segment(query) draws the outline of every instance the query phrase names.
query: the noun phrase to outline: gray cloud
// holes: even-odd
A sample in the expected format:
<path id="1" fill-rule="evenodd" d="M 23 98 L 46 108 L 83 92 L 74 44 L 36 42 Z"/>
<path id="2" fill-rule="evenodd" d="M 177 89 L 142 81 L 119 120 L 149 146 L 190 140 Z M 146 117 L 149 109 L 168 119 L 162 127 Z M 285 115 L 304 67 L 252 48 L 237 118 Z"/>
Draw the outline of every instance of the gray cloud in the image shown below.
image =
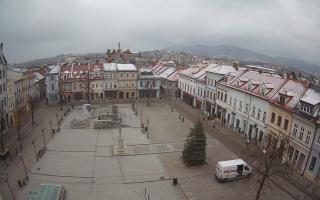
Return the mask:
<path id="1" fill-rule="evenodd" d="M 227 0 L 222 1 L 216 0 L 139 0 L 135 1 L 129 0 L 39 0 L 28 1 L 20 0 L 0 0 L 0 40 L 5 42 L 5 52 L 9 62 L 17 62 L 69 52 L 70 48 L 74 53 L 99 52 L 105 52 L 107 48 L 114 48 L 117 42 L 121 41 L 124 47 L 139 50 L 155 49 L 178 44 L 184 45 L 201 44 L 211 45 L 232 44 L 267 54 L 301 58 L 312 63 L 319 63 L 320 29 L 320 2 L 316 0 L 271 0 L 267 1 L 245 0 L 241 1 Z"/>

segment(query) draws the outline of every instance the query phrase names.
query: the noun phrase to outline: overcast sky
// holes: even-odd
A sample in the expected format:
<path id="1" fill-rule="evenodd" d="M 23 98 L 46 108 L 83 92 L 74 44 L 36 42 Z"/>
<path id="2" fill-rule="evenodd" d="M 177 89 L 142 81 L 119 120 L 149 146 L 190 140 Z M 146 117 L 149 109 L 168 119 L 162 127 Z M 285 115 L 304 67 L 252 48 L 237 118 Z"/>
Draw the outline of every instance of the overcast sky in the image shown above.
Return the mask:
<path id="1" fill-rule="evenodd" d="M 7 60 L 11 63 L 52 56 L 64 53 L 69 53 L 71 48 L 72 53 L 105 52 L 109 48 L 116 48 L 117 42 L 121 42 L 123 48 L 129 48 L 133 50 L 148 50 L 162 48 L 173 45 L 191 45 L 195 44 L 216 45 L 228 44 L 235 45 L 269 55 L 277 55 L 297 58 L 314 63 L 320 63 L 320 0 L 200 0 L 0 0 L 0 41 L 5 42 L 4 50 Z"/>

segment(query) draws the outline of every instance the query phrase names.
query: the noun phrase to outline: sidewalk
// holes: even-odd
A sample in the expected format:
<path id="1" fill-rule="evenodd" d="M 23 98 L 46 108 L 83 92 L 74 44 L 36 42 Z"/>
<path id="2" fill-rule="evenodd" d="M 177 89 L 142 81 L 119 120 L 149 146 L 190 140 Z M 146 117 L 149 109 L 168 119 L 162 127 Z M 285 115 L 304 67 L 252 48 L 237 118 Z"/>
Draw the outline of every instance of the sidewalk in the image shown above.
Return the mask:
<path id="1" fill-rule="evenodd" d="M 49 124 L 49 121 L 52 120 L 52 128 L 57 128 L 56 117 L 57 112 L 60 118 L 63 114 L 64 110 L 60 111 L 60 107 L 56 106 L 54 107 L 45 105 L 43 101 L 39 103 L 38 108 L 34 113 L 34 117 L 35 125 L 32 125 L 31 121 L 31 117 L 27 116 L 22 124 L 20 132 L 21 136 L 21 140 L 23 149 L 21 151 L 20 148 L 16 128 L 14 128 L 7 132 L 11 136 L 6 138 L 5 146 L 9 149 L 10 153 L 9 157 L 6 162 L 0 160 L 0 173 L 7 169 L 9 183 L 15 195 L 19 189 L 18 180 L 23 180 L 26 176 L 22 162 L 18 156 L 16 150 L 18 153 L 23 155 L 23 160 L 25 164 L 27 172 L 28 173 L 30 168 L 37 162 L 36 157 L 35 151 L 38 152 L 38 150 L 45 146 L 52 138 L 51 131 Z M 11 199 L 7 185 L 0 181 L 0 198 L 7 199 Z M 31 142 L 34 138 L 35 149 Z M 44 137 L 41 131 L 44 127 Z"/>
<path id="2" fill-rule="evenodd" d="M 206 116 L 201 114 L 200 111 L 195 109 L 181 101 L 175 101 L 174 104 L 174 109 L 178 110 L 183 116 L 187 117 L 190 121 L 194 122 L 199 120 L 203 121 L 203 117 L 205 117 L 204 124 L 206 132 L 212 137 L 217 139 L 230 150 L 236 154 L 240 156 L 254 166 L 256 166 L 259 164 L 258 159 L 261 153 L 261 149 L 255 144 L 246 145 L 246 139 L 241 135 L 234 132 L 228 128 L 222 127 L 220 122 L 216 120 L 212 123 L 212 120 L 206 121 Z M 290 190 L 285 192 L 295 193 L 291 195 L 297 195 L 297 191 L 292 191 L 292 187 L 293 188 L 300 191 L 311 198 L 316 199 L 320 199 L 320 186 L 316 185 L 302 176 L 294 172 L 290 177 L 281 176 L 286 182 L 290 183 Z M 217 128 L 221 134 L 212 134 L 217 131 Z M 214 123 L 215 127 L 211 125 Z M 286 189 L 285 187 L 281 189 Z M 280 182 L 284 182 L 283 180 Z"/>

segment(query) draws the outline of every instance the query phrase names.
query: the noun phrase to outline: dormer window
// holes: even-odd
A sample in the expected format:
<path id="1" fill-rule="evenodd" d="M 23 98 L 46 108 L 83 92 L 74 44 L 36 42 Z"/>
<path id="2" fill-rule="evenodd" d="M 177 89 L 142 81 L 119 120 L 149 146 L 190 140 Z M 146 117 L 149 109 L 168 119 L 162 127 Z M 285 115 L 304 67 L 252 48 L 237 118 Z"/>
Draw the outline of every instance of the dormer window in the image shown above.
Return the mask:
<path id="1" fill-rule="evenodd" d="M 280 105 L 284 105 L 285 103 L 285 96 L 281 95 L 280 94 L 280 99 L 279 103 Z"/>
<path id="2" fill-rule="evenodd" d="M 248 91 L 251 91 L 252 89 L 252 84 L 251 80 L 248 84 Z"/>
<path id="3" fill-rule="evenodd" d="M 288 103 L 290 100 L 292 96 L 293 98 L 293 93 L 288 91 L 281 91 L 280 93 L 279 91 L 280 100 L 279 98 L 279 103 L 280 105 L 284 105 Z"/>
<path id="4" fill-rule="evenodd" d="M 267 88 L 263 87 L 262 86 L 261 91 L 262 96 L 266 96 L 266 89 Z"/>
<path id="5" fill-rule="evenodd" d="M 300 106 L 300 110 L 307 113 L 311 114 L 312 108 L 312 106 L 308 104 L 305 103 L 301 103 Z"/>

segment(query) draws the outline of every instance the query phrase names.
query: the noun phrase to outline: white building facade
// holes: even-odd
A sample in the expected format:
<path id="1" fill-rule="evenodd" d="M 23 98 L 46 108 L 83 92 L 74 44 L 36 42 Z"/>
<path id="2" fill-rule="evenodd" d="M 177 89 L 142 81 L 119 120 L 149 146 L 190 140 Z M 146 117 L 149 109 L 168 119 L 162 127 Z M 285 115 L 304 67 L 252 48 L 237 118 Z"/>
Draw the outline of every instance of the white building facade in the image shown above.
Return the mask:
<path id="1" fill-rule="evenodd" d="M 45 81 L 46 89 L 46 93 L 47 101 L 49 105 L 54 105 L 58 104 L 60 100 L 59 87 L 59 82 L 60 66 L 58 65 L 54 65 L 56 66 L 52 66 L 51 70 L 47 73 Z"/>
<path id="2" fill-rule="evenodd" d="M 268 116 L 269 100 L 280 87 L 283 81 L 280 77 L 276 77 L 272 75 L 249 70 L 243 70 L 245 71 L 240 71 L 236 74 L 225 78 L 221 81 L 217 82 L 216 105 L 216 116 L 221 119 L 222 124 L 231 128 L 236 132 L 244 134 L 249 141 L 255 141 L 263 143 L 266 137 L 267 127 L 266 120 Z"/>

